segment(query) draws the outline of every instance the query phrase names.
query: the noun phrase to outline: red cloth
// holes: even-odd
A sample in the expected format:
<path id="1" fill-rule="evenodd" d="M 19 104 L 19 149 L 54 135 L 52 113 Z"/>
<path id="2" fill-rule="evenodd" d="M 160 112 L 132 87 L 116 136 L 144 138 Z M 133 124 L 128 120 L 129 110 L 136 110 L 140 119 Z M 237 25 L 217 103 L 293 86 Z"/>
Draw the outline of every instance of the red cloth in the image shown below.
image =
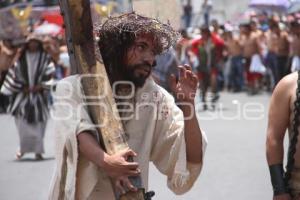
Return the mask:
<path id="1" fill-rule="evenodd" d="M 247 81 L 250 83 L 254 82 L 255 80 L 259 80 L 264 76 L 262 74 L 254 72 L 250 72 L 248 70 L 246 76 L 247 74 Z"/>
<path id="2" fill-rule="evenodd" d="M 44 12 L 42 16 L 42 18 L 46 20 L 47 22 L 56 24 L 60 26 L 64 25 L 63 24 L 63 17 L 61 16 L 59 11 L 50 11 L 48 12 Z"/>
<path id="3" fill-rule="evenodd" d="M 211 39 L 216 48 L 222 48 L 224 47 L 224 43 L 223 39 L 219 37 L 219 36 L 215 34 L 211 34 Z M 191 49 L 196 55 L 198 52 L 198 47 L 202 45 L 203 43 L 203 38 L 199 37 L 201 38 L 197 38 L 191 41 L 192 49 Z"/>
<path id="4" fill-rule="evenodd" d="M 49 23 L 57 24 L 58 26 L 63 27 L 64 22 L 63 18 L 60 13 L 59 11 L 47 11 L 49 12 L 44 12 L 42 16 L 43 19 Z M 59 34 L 59 35 L 63 35 L 65 33 L 64 28 L 62 28 Z"/>
<path id="5" fill-rule="evenodd" d="M 213 33 L 211 35 L 211 39 L 216 49 L 216 57 L 215 57 L 217 62 L 219 62 L 222 58 L 223 57 L 222 53 L 224 46 L 224 40 L 219 36 Z M 191 48 L 192 52 L 196 55 L 198 55 L 199 47 L 199 46 L 203 45 L 203 38 L 199 37 L 201 38 L 197 38 L 191 41 Z"/>
<path id="6" fill-rule="evenodd" d="M 259 73 L 255 72 L 251 72 L 249 71 L 251 62 L 251 60 L 252 59 L 248 58 L 247 57 L 245 65 L 246 75 L 247 81 L 250 85 L 254 83 L 254 81 L 259 80 L 263 77 L 263 75 Z"/>

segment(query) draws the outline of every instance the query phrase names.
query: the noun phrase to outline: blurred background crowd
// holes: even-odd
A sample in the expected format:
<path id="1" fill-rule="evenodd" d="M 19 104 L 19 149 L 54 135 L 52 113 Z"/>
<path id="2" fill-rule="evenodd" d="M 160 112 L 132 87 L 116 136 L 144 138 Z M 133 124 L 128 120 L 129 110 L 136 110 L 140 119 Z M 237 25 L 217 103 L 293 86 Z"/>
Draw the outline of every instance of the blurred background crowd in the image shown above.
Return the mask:
<path id="1" fill-rule="evenodd" d="M 110 15 L 134 10 L 163 20 L 168 19 L 173 26 L 180 31 L 182 36 L 174 47 L 167 52 L 157 57 L 157 65 L 154 70 L 153 76 L 155 80 L 168 90 L 168 78 L 171 73 L 177 73 L 177 66 L 183 64 L 189 64 L 198 75 L 201 99 L 203 103 L 203 109 L 207 109 L 206 99 L 207 91 L 211 91 L 210 102 L 213 108 L 215 103 L 219 98 L 219 91 L 226 90 L 232 92 L 246 92 L 252 96 L 263 91 L 271 92 L 280 79 L 287 74 L 300 69 L 300 0 L 246 0 L 234 2 L 222 0 L 155 0 L 151 1 L 141 0 L 117 0 L 113 1 L 103 0 L 91 0 L 92 15 L 95 25 Z M 71 74 L 72 70 L 70 66 L 64 31 L 64 26 L 57 0 L 2 0 L 0 4 L 0 86 L 2 85 L 9 70 L 20 57 L 26 46 L 33 39 L 41 43 L 44 51 L 49 55 L 49 61 L 56 67 L 53 76 L 54 80 L 59 80 Z M 6 111 L 9 100 L 1 93 L 1 113 Z M 49 100 L 51 104 L 51 96 Z"/>
<path id="2" fill-rule="evenodd" d="M 152 76 L 156 82 L 170 92 L 169 81 L 170 74 L 177 74 L 177 66 L 186 64 L 190 65 L 199 78 L 199 88 L 196 99 L 201 127 L 209 133 L 210 146 L 208 151 L 206 171 L 191 195 L 180 197 L 186 199 L 199 199 L 199 193 L 205 199 L 220 199 L 226 197 L 230 199 L 264 199 L 271 198 L 271 186 L 265 160 L 265 135 L 267 110 L 269 98 L 278 82 L 287 74 L 300 70 L 300 0 L 125 0 L 90 0 L 93 21 L 96 25 L 111 15 L 132 11 L 157 18 L 172 25 L 182 36 L 170 50 L 157 57 Z M 3 152 L 0 157 L 4 169 L 1 175 L 3 181 L 1 193 L 2 199 L 42 199 L 39 195 L 48 193 L 53 155 L 53 120 L 49 119 L 49 112 L 53 103 L 50 88 L 59 80 L 77 72 L 70 64 L 64 29 L 64 23 L 57 0 L 0 0 L 0 115 L 3 129 L 2 146 Z M 158 182 L 166 180 L 151 170 L 152 185 L 162 199 L 178 199 L 162 187 Z M 17 161 L 32 161 L 23 154 L 35 153 L 35 160 L 43 160 L 47 162 L 29 163 L 11 162 L 11 155 L 18 136 L 14 133 L 18 133 L 19 148 L 15 155 Z M 45 148 L 47 153 L 44 154 L 43 138 L 47 135 Z M 222 177 L 222 181 L 210 177 Z M 249 185 L 254 186 L 249 194 Z M 208 184 L 212 189 L 206 190 Z M 11 198 L 14 194 L 18 198 Z"/>

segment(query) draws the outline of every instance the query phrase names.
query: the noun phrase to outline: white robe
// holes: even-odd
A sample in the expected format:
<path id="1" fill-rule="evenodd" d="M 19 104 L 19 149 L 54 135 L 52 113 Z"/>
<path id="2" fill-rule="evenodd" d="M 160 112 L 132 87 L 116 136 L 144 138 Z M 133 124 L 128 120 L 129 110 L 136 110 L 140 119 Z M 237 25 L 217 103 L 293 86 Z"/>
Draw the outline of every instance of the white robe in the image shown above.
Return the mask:
<path id="1" fill-rule="evenodd" d="M 200 172 L 202 167 L 202 163 L 196 164 L 186 162 L 186 150 L 184 134 L 184 121 L 182 111 L 175 105 L 174 98 L 151 79 L 148 79 L 143 87 L 137 90 L 135 97 L 136 108 L 134 113 L 132 119 L 128 119 L 123 123 L 125 131 L 129 136 L 128 144 L 138 155 L 136 159 L 141 170 L 143 185 L 147 191 L 148 185 L 148 180 L 149 162 L 152 161 L 159 171 L 167 176 L 167 185 L 175 194 L 182 194 L 188 191 L 192 187 Z M 76 135 L 83 131 L 89 131 L 97 137 L 96 132 L 87 113 L 87 109 L 79 109 L 84 103 L 81 95 L 82 93 L 80 85 L 79 76 L 71 76 L 61 81 L 57 86 L 54 96 L 55 101 L 52 116 L 56 121 L 55 136 L 56 142 L 56 158 L 57 164 L 51 186 L 49 199 L 53 200 L 60 199 L 75 199 L 75 191 L 76 193 L 76 199 L 114 199 L 111 186 L 108 177 L 104 171 L 91 162 L 85 159 L 78 151 Z M 205 134 L 202 131 L 203 157 L 207 143 Z"/>
<path id="2" fill-rule="evenodd" d="M 15 117 L 15 122 L 18 132 L 20 141 L 19 150 L 22 153 L 28 153 L 33 152 L 37 154 L 41 154 L 44 153 L 44 144 L 43 140 L 45 133 L 47 121 L 37 122 L 33 124 L 29 124 L 24 118 L 20 117 Z"/>

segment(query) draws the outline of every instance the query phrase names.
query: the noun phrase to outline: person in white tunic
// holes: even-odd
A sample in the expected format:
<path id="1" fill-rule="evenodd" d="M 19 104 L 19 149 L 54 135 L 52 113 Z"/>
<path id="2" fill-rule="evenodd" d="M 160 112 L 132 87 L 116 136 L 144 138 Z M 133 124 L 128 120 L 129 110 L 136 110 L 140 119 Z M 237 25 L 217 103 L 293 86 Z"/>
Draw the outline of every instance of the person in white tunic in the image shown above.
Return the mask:
<path id="1" fill-rule="evenodd" d="M 128 181 L 128 176 L 141 175 L 144 188 L 148 191 L 148 179 L 149 163 L 153 162 L 159 171 L 167 177 L 167 185 L 175 194 L 182 194 L 190 190 L 200 173 L 203 163 L 203 159 L 206 143 L 206 136 L 199 126 L 195 111 L 194 99 L 198 81 L 197 77 L 191 70 L 190 66 L 183 66 L 179 68 L 180 73 L 179 77 L 171 76 L 171 87 L 176 97 L 176 103 L 171 95 L 165 90 L 156 84 L 151 77 L 151 72 L 155 62 L 155 56 L 168 49 L 176 38 L 177 34 L 169 25 L 163 24 L 154 19 L 143 17 L 134 13 L 130 13 L 117 17 L 109 18 L 99 29 L 99 46 L 110 80 L 112 84 L 119 83 L 116 92 L 116 101 L 119 106 L 119 111 L 130 149 L 124 151 L 114 155 L 106 154 L 100 144 L 98 135 L 86 109 L 80 82 L 80 75 L 75 75 L 62 80 L 57 85 L 54 94 L 54 108 L 53 117 L 56 123 L 55 129 L 56 151 L 56 166 L 50 189 L 49 200 L 68 199 L 115 199 L 114 191 L 123 192 L 137 189 Z M 127 162 L 125 158 L 129 155 L 134 156 L 134 162 Z M 127 87 L 131 84 L 119 84 L 125 81 L 132 83 L 134 87 Z"/>
<path id="2" fill-rule="evenodd" d="M 24 48 L 20 54 L 18 61 L 10 68 L 1 88 L 1 93 L 5 95 L 11 96 L 12 101 L 8 107 L 8 111 L 15 117 L 15 122 L 19 133 L 20 143 L 20 148 L 16 154 L 16 158 L 19 159 L 26 153 L 34 152 L 37 160 L 43 159 L 42 154 L 44 151 L 43 139 L 48 116 L 48 105 L 47 101 L 48 97 L 48 92 L 43 87 L 47 82 L 51 80 L 55 69 L 53 65 L 48 54 L 43 49 L 41 40 L 37 37 L 31 34 L 28 38 Z"/>

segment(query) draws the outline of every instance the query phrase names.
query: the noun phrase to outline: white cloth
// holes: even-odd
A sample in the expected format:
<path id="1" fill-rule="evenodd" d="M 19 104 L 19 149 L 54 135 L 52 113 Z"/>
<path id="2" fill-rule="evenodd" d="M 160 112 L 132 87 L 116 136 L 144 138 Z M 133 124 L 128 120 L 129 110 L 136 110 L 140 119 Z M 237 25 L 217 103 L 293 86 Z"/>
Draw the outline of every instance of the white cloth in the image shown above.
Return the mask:
<path id="1" fill-rule="evenodd" d="M 41 154 L 44 153 L 44 144 L 43 140 L 46 128 L 47 121 L 38 122 L 33 124 L 29 124 L 26 120 L 20 117 L 15 117 L 15 123 L 18 130 L 20 141 L 20 152 L 23 153 L 27 153 L 32 152 Z"/>
<path id="2" fill-rule="evenodd" d="M 174 193 L 179 194 L 186 192 L 192 187 L 200 172 L 202 167 L 202 163 L 196 164 L 186 162 L 186 151 L 184 135 L 184 124 L 183 113 L 175 104 L 173 97 L 163 89 L 154 83 L 153 79 L 148 79 L 143 88 L 139 89 L 135 95 L 135 110 L 131 119 L 124 121 L 124 128 L 129 137 L 128 143 L 131 149 L 138 153 L 137 160 L 141 169 L 141 174 L 144 186 L 147 191 L 148 185 L 148 178 L 149 162 L 152 161 L 159 171 L 167 176 L 167 182 L 168 186 Z M 78 155 L 77 146 L 76 134 L 88 130 L 95 134 L 95 130 L 85 109 L 77 109 L 83 104 L 79 82 L 79 76 L 71 76 L 61 81 L 57 86 L 54 96 L 55 101 L 53 117 L 57 119 L 55 132 L 56 136 L 56 156 L 57 164 L 50 190 L 50 194 L 49 199 L 53 200 L 60 199 L 74 199 L 75 193 L 75 182 L 76 184 L 76 198 L 81 199 L 114 199 L 111 186 L 108 177 L 100 168 L 96 167 L 93 163 Z M 203 157 L 207 143 L 205 134 L 202 131 Z M 66 184 L 63 183 L 65 178 Z"/>
<path id="3" fill-rule="evenodd" d="M 32 52 L 26 51 L 26 59 L 29 67 L 28 68 L 28 73 L 29 87 L 31 87 L 35 85 L 34 80 L 35 75 L 36 77 L 36 72 L 39 66 L 38 65 L 39 61 L 39 57 L 40 57 L 39 53 L 35 52 Z"/>
<path id="4" fill-rule="evenodd" d="M 295 56 L 292 58 L 291 71 L 292 72 L 299 71 L 300 69 L 300 60 L 299 56 Z"/>
<path id="5" fill-rule="evenodd" d="M 249 71 L 252 72 L 263 74 L 267 73 L 266 72 L 266 68 L 263 64 L 259 55 L 258 54 L 254 54 L 256 55 L 253 55 L 251 59 L 251 63 L 250 66 Z"/>
<path id="6" fill-rule="evenodd" d="M 66 52 L 62 52 L 64 53 L 60 53 L 59 57 L 59 61 L 57 62 L 61 63 L 64 68 L 70 68 L 70 61 L 69 54 Z"/>

